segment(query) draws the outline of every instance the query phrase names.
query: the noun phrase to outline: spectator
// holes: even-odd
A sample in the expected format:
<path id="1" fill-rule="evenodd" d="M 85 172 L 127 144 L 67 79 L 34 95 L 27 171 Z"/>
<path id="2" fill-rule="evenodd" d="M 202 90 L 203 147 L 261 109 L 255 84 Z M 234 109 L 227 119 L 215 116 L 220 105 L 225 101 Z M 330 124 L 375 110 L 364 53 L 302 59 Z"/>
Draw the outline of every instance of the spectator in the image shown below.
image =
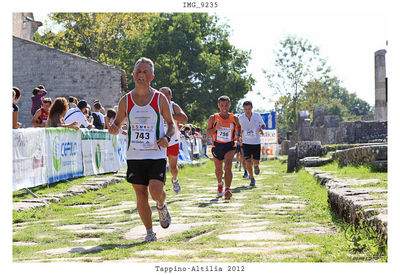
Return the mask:
<path id="1" fill-rule="evenodd" d="M 36 112 L 31 121 L 31 125 L 35 127 L 45 127 L 48 117 L 48 113 L 51 106 L 52 102 L 51 98 L 46 98 L 43 100 L 43 104 L 42 107 L 38 110 Z"/>
<path id="2" fill-rule="evenodd" d="M 19 107 L 15 104 L 19 101 L 21 94 L 21 92 L 19 88 L 15 87 L 13 87 L 12 95 L 13 97 L 12 102 L 13 100 L 13 105 L 12 103 L 13 109 L 12 128 L 15 129 L 16 129 L 22 126 L 22 125 L 18 120 Z"/>
<path id="3" fill-rule="evenodd" d="M 82 100 L 78 103 L 76 108 L 70 109 L 68 110 L 64 117 L 65 123 L 69 124 L 74 122 L 78 122 L 77 125 L 79 127 L 82 125 L 86 128 L 90 130 L 93 126 L 87 119 L 85 113 L 87 113 L 87 107 L 88 105 L 86 101 Z"/>
<path id="4" fill-rule="evenodd" d="M 114 121 L 117 113 L 115 109 L 111 108 L 107 110 L 107 114 L 105 117 L 105 125 L 107 129 L 109 129 L 111 125 Z M 125 135 L 127 135 L 127 131 L 128 127 L 127 128 L 126 121 L 120 129 L 119 133 Z"/>
<path id="5" fill-rule="evenodd" d="M 66 124 L 63 118 L 66 113 L 68 110 L 68 104 L 66 99 L 62 97 L 58 97 L 51 106 L 49 110 L 48 118 L 46 123 L 46 127 L 61 127 L 72 128 L 76 130 L 80 128 L 76 125 L 79 123 L 75 122 L 68 124 Z"/>
<path id="6" fill-rule="evenodd" d="M 182 133 L 186 139 L 190 139 L 191 129 L 189 126 L 185 126 Z"/>
<path id="7" fill-rule="evenodd" d="M 94 112 L 92 113 L 93 119 L 93 125 L 96 129 L 103 130 L 105 125 L 104 121 L 104 117 L 102 113 L 100 112 L 102 107 L 100 103 L 101 102 L 98 102 L 94 103 Z"/>
<path id="8" fill-rule="evenodd" d="M 116 113 L 115 109 L 111 108 L 107 110 L 107 113 L 105 117 L 105 126 L 108 130 L 110 126 L 115 119 L 116 115 Z"/>
<path id="9" fill-rule="evenodd" d="M 94 104 L 98 102 L 99 103 L 100 103 L 101 108 L 100 109 L 100 113 L 104 115 L 102 116 L 106 116 L 106 112 L 105 109 L 101 104 L 99 100 L 95 100 L 94 103 Z"/>
<path id="10" fill-rule="evenodd" d="M 43 101 L 44 97 L 47 93 L 48 92 L 44 89 L 41 89 L 37 87 L 33 89 L 32 94 L 33 94 L 31 98 L 32 102 L 31 112 L 32 116 L 35 115 L 36 111 L 41 108 Z M 41 87 L 44 87 L 42 84 Z"/>
<path id="11" fill-rule="evenodd" d="M 72 96 L 69 96 L 68 103 L 69 109 L 76 108 L 77 106 L 78 101 L 76 97 Z"/>

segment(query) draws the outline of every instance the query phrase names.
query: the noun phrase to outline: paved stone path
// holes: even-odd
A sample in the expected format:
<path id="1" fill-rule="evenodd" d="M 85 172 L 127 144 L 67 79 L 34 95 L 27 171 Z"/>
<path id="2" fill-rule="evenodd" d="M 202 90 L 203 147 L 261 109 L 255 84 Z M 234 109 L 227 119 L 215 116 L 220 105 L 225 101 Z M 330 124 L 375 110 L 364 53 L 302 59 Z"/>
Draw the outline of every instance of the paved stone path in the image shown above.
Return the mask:
<path id="1" fill-rule="evenodd" d="M 276 184 L 268 178 L 276 175 L 267 162 L 261 162 L 261 172 L 257 179 L 257 185 L 255 189 L 248 186 L 250 180 L 241 178 L 242 174 L 234 169 L 234 181 L 232 185 L 233 196 L 230 201 L 216 198 L 216 183 L 214 174 L 195 175 L 182 179 L 182 193 L 175 196 L 169 182 L 167 182 L 167 200 L 173 223 L 168 229 L 162 229 L 158 222 L 158 214 L 152 201 L 154 231 L 157 233 L 158 242 L 144 244 L 145 229 L 140 220 L 134 200 L 134 193 L 127 194 L 126 200 L 111 206 L 106 206 L 107 198 L 99 204 L 67 206 L 76 211 L 75 222 L 65 223 L 65 220 L 43 218 L 37 221 L 14 224 L 13 233 L 28 232 L 27 240 L 14 241 L 13 247 L 34 247 L 38 242 L 47 241 L 50 245 L 55 238 L 59 238 L 60 234 L 66 236 L 62 244 L 57 247 L 49 245 L 47 249 L 36 251 L 28 258 L 20 258 L 14 254 L 14 261 L 21 262 L 61 261 L 126 262 L 192 261 L 197 262 L 229 262 L 248 261 L 249 255 L 256 255 L 259 261 L 281 261 L 287 259 L 305 260 L 310 257 L 318 256 L 318 245 L 307 241 L 312 236 L 326 236 L 340 234 L 332 223 L 322 224 L 305 220 L 298 214 L 309 206 L 309 202 L 304 200 L 289 188 L 293 183 Z M 28 231 L 30 227 L 39 224 L 43 224 L 43 231 Z M 124 254 L 116 259 L 107 254 L 110 250 Z M 102 183 L 101 179 L 93 182 Z"/>

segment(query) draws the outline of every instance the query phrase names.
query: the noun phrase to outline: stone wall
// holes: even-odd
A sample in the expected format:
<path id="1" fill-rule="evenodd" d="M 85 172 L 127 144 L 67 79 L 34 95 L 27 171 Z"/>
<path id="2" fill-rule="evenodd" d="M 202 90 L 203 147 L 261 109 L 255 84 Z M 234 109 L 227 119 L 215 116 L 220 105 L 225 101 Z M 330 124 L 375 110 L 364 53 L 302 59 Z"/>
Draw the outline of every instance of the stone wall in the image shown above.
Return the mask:
<path id="1" fill-rule="evenodd" d="M 106 65 L 78 55 L 65 52 L 14 36 L 13 39 L 13 86 L 19 87 L 22 91 L 22 95 L 20 101 L 16 104 L 20 107 L 19 116 L 19 121 L 28 128 L 32 117 L 30 113 L 32 90 L 38 85 L 43 84 L 48 92 L 47 97 L 51 97 L 53 100 L 57 97 L 63 97 L 74 96 L 80 99 L 84 99 L 92 106 L 94 100 L 99 99 L 105 108 L 109 108 L 117 105 L 121 96 L 122 83 L 126 83 L 124 72 L 120 69 L 112 66 Z"/>
<path id="2" fill-rule="evenodd" d="M 320 141 L 322 145 L 329 144 L 356 143 L 387 142 L 387 121 L 362 121 L 340 122 L 339 116 L 331 115 L 325 115 L 323 108 L 315 108 L 313 122 L 310 124 L 309 113 L 306 111 L 300 111 L 298 115 L 298 122 L 297 129 L 290 137 L 290 147 L 294 146 L 301 141 Z"/>
<path id="3" fill-rule="evenodd" d="M 377 141 L 381 140 L 385 140 L 387 137 L 387 121 L 355 121 L 351 122 L 342 122 L 341 125 L 342 130 L 340 142 L 336 143 L 361 143 Z"/>
<path id="4" fill-rule="evenodd" d="M 365 146 L 347 149 L 345 150 L 339 150 L 333 153 L 333 158 L 338 160 L 340 166 L 373 164 L 377 161 L 387 161 L 387 145 L 373 145 L 371 146 Z"/>

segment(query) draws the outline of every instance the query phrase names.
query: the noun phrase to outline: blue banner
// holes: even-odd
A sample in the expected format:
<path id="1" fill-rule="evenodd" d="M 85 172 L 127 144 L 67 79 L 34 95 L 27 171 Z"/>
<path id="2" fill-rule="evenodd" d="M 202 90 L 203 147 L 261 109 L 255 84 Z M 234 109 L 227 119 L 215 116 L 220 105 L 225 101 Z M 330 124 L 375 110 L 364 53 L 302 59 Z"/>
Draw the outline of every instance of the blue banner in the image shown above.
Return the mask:
<path id="1" fill-rule="evenodd" d="M 275 121 L 276 116 L 276 112 L 269 112 L 267 113 L 262 113 L 261 116 L 262 117 L 264 122 L 266 126 L 266 130 L 272 130 L 276 129 L 276 119 Z"/>

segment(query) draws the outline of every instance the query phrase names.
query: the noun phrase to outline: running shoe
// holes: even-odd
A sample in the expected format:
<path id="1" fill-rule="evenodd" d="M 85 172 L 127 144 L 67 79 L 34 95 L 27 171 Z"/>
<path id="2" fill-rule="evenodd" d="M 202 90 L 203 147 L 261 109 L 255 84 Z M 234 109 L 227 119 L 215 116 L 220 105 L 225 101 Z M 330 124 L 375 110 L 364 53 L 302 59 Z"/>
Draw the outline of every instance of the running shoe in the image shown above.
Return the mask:
<path id="1" fill-rule="evenodd" d="M 251 187 L 255 187 L 255 180 L 256 179 L 252 178 L 249 186 Z"/>
<path id="2" fill-rule="evenodd" d="M 232 193 L 230 189 L 231 188 L 225 188 L 225 194 L 224 195 L 226 200 L 228 200 L 232 197 Z"/>
<path id="3" fill-rule="evenodd" d="M 224 185 L 223 182 L 220 184 L 218 184 L 217 196 L 220 197 L 222 197 L 224 195 L 223 188 Z"/>
<path id="4" fill-rule="evenodd" d="M 165 229 L 168 228 L 171 222 L 171 217 L 168 211 L 167 206 L 164 202 L 164 206 L 161 209 L 157 207 L 158 210 L 160 223 L 161 227 Z"/>
<path id="5" fill-rule="evenodd" d="M 239 167 L 239 173 L 241 170 L 241 164 Z"/>
<path id="6" fill-rule="evenodd" d="M 172 178 L 173 188 L 173 189 L 176 195 L 179 194 L 179 193 L 181 189 L 181 187 L 180 187 L 178 179 L 177 179 L 175 183 Z"/>
<path id="7" fill-rule="evenodd" d="M 259 175 L 260 171 L 260 170 L 259 166 L 254 166 L 254 171 L 256 175 Z"/>
<path id="8" fill-rule="evenodd" d="M 248 178 L 249 176 L 247 172 L 248 171 L 246 171 L 243 176 L 243 178 Z"/>
<path id="9" fill-rule="evenodd" d="M 237 161 L 235 164 L 235 168 L 238 168 L 239 164 Z"/>
<path id="10" fill-rule="evenodd" d="M 152 234 L 147 234 L 145 237 L 145 242 L 150 242 L 157 241 L 156 233 L 153 232 Z"/>

